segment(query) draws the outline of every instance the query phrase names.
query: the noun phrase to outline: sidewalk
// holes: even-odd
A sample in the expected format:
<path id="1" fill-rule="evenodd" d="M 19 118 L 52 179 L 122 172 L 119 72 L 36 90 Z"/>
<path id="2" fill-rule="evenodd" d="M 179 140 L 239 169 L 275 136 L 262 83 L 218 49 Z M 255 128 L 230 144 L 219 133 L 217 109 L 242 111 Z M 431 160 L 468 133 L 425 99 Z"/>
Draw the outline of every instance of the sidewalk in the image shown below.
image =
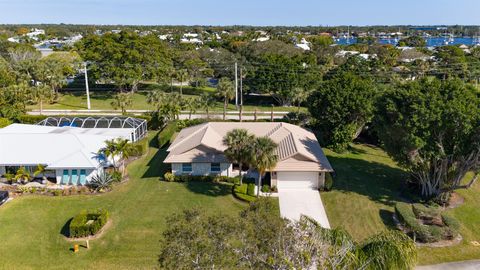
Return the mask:
<path id="1" fill-rule="evenodd" d="M 446 263 L 434 265 L 420 266 L 416 267 L 415 270 L 476 270 L 480 269 L 480 260 L 471 260 L 467 261 L 463 261 Z"/>

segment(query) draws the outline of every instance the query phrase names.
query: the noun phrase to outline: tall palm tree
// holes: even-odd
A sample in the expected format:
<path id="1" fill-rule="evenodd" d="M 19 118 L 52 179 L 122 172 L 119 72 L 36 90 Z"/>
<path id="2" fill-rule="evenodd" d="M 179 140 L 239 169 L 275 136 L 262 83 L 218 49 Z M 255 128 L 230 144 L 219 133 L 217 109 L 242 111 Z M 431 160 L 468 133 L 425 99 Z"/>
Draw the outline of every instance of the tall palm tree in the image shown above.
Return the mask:
<path id="1" fill-rule="evenodd" d="M 262 177 L 266 171 L 273 169 L 276 165 L 279 159 L 275 152 L 277 145 L 273 140 L 268 137 L 257 137 L 252 147 L 252 157 L 251 155 L 252 162 L 252 166 L 258 170 L 259 176 L 258 182 L 257 197 L 258 197 L 260 192 L 262 181 Z"/>
<path id="2" fill-rule="evenodd" d="M 211 118 L 210 117 L 209 111 L 215 104 L 216 103 L 215 100 L 212 95 L 207 93 L 203 93 L 200 98 L 201 107 L 206 110 L 207 115 L 207 119 Z"/>
<path id="3" fill-rule="evenodd" d="M 111 158 L 114 169 L 116 171 L 117 168 L 115 158 L 118 154 L 118 152 L 115 140 L 113 139 L 111 140 L 106 140 L 105 142 L 105 146 L 98 151 L 98 154 L 103 156 L 108 159 L 109 158 Z"/>
<path id="4" fill-rule="evenodd" d="M 125 169 L 125 160 L 127 160 L 131 155 L 133 151 L 133 148 L 131 143 L 127 139 L 117 138 L 115 142 L 116 150 L 117 153 L 122 162 L 122 176 L 124 175 Z"/>
<path id="5" fill-rule="evenodd" d="M 194 98 L 185 98 L 183 101 L 182 107 L 187 110 L 189 111 L 189 121 L 191 118 L 193 113 L 195 113 L 198 107 L 198 100 Z"/>
<path id="6" fill-rule="evenodd" d="M 180 95 L 183 95 L 183 82 L 187 81 L 188 73 L 188 71 L 184 69 L 181 69 L 176 71 L 175 76 L 178 82 L 180 82 Z"/>
<path id="7" fill-rule="evenodd" d="M 226 157 L 230 160 L 231 163 L 238 163 L 240 170 L 240 184 L 243 184 L 242 166 L 248 162 L 251 158 L 251 148 L 250 146 L 254 143 L 255 139 L 254 135 L 249 134 L 246 129 L 235 129 L 228 132 L 223 139 L 223 144 L 227 146 L 227 148 L 224 152 Z"/>
<path id="8" fill-rule="evenodd" d="M 219 82 L 217 88 L 217 95 L 222 98 L 224 99 L 223 118 L 224 121 L 226 118 L 226 113 L 228 102 L 234 98 L 235 96 L 235 91 L 234 87 L 232 83 L 228 78 L 224 77 L 219 80 Z"/>
<path id="9" fill-rule="evenodd" d="M 35 103 L 39 104 L 40 116 L 43 112 L 43 106 L 44 102 L 49 102 L 53 101 L 54 97 L 54 93 L 48 86 L 44 85 L 43 86 L 39 86 L 31 87 L 30 99 Z"/>
<path id="10" fill-rule="evenodd" d="M 126 113 L 127 108 L 131 106 L 133 102 L 133 97 L 131 93 L 119 93 L 114 96 L 114 99 L 111 103 L 111 104 L 114 109 L 121 109 L 123 115 L 127 114 Z"/>

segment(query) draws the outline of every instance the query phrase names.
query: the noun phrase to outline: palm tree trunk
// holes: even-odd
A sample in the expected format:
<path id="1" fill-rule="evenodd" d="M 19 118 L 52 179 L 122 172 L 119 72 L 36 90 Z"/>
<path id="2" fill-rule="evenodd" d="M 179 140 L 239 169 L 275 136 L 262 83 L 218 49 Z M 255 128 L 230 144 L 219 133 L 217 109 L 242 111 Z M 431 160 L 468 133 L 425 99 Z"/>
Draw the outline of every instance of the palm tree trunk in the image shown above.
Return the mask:
<path id="1" fill-rule="evenodd" d="M 242 165 L 243 165 L 240 161 L 239 166 L 239 170 L 240 180 L 239 182 L 241 186 L 243 183 L 242 167 Z"/>
<path id="2" fill-rule="evenodd" d="M 40 115 L 44 114 L 43 113 L 43 100 L 40 100 L 39 104 L 40 102 Z"/>
<path id="3" fill-rule="evenodd" d="M 258 198 L 260 194 L 260 190 L 262 179 L 262 173 L 259 172 L 258 186 L 257 189 L 257 198 Z"/>
<path id="4" fill-rule="evenodd" d="M 224 101 L 223 116 L 223 120 L 227 119 L 226 118 L 226 114 L 227 104 L 227 100 L 225 97 Z"/>
<path id="5" fill-rule="evenodd" d="M 189 114 L 189 120 L 191 120 L 192 112 L 190 109 Z"/>
<path id="6" fill-rule="evenodd" d="M 210 119 L 209 110 L 210 109 L 206 108 L 207 118 L 208 119 Z"/>

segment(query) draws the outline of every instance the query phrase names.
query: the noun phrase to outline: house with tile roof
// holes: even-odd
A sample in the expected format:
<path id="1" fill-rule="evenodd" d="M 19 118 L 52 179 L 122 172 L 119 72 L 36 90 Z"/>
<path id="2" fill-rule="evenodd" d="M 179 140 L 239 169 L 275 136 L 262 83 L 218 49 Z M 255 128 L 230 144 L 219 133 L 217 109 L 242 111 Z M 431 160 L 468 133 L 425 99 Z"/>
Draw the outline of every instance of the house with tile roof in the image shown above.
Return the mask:
<path id="1" fill-rule="evenodd" d="M 276 150 L 279 160 L 275 168 L 268 172 L 271 186 L 276 186 L 283 189 L 292 188 L 311 188 L 316 189 L 324 186 L 325 173 L 334 171 L 313 133 L 298 126 L 286 123 L 262 122 L 250 122 L 246 123 L 230 122 L 210 122 L 186 128 L 181 131 L 167 150 L 169 154 L 163 162 L 171 165 L 172 171 L 175 175 L 189 174 L 194 175 L 208 175 L 237 176 L 240 168 L 235 164 L 230 163 L 223 153 L 227 147 L 223 143 L 223 138 L 230 130 L 241 128 L 258 137 L 266 136 L 272 139 L 278 146 Z"/>

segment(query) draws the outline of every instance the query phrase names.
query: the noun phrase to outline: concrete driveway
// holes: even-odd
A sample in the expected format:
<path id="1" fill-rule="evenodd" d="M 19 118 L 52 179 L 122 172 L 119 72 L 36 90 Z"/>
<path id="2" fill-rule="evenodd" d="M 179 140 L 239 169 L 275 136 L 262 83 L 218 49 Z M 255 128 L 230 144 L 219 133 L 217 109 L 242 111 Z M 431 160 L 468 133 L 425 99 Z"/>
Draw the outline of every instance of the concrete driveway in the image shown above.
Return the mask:
<path id="1" fill-rule="evenodd" d="M 423 266 L 419 266 L 414 269 L 417 270 L 476 270 L 480 269 L 480 260 L 471 260 L 469 261 L 463 261 L 447 263 L 434 265 Z"/>
<path id="2" fill-rule="evenodd" d="M 318 190 L 308 189 L 304 188 L 302 189 L 279 189 L 279 200 L 280 210 L 281 216 L 287 218 L 291 220 L 299 220 L 302 214 L 310 217 L 316 220 L 322 227 L 326 228 L 330 228 L 329 222 Z"/>

